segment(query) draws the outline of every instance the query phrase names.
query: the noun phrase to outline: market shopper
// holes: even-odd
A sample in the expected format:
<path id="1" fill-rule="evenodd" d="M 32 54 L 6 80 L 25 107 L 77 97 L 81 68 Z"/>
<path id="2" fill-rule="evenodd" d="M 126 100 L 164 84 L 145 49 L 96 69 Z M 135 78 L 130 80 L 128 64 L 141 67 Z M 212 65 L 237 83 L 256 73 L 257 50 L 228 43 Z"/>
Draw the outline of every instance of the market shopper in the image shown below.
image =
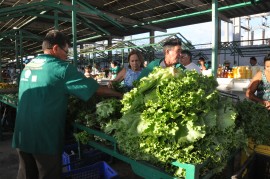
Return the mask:
<path id="1" fill-rule="evenodd" d="M 254 57 L 250 57 L 250 65 L 253 66 L 259 66 L 258 62 L 257 61 L 256 57 L 252 56 Z"/>
<path id="2" fill-rule="evenodd" d="M 95 63 L 92 68 L 91 76 L 92 75 L 94 77 L 98 76 L 100 74 L 99 65 Z"/>
<path id="3" fill-rule="evenodd" d="M 117 74 L 120 72 L 121 68 L 119 67 L 117 62 L 115 61 L 111 61 L 110 66 L 111 64 L 110 72 L 111 76 L 110 74 L 111 77 L 110 77 L 112 80 L 116 78 Z"/>
<path id="4" fill-rule="evenodd" d="M 143 57 L 140 51 L 136 50 L 133 50 L 129 53 L 128 58 L 128 62 L 129 64 L 127 68 L 123 68 L 118 74 L 115 79 L 110 81 L 108 86 L 111 87 L 112 87 L 112 83 L 116 81 L 116 82 L 120 82 L 124 81 L 124 86 L 128 88 L 128 90 L 132 89 L 133 87 L 133 82 L 138 79 L 138 78 L 142 71 L 144 62 Z"/>
<path id="5" fill-rule="evenodd" d="M 92 66 L 90 65 L 86 66 L 84 69 L 84 73 L 85 77 L 89 78 L 93 76 L 91 74 L 92 70 Z"/>
<path id="6" fill-rule="evenodd" d="M 249 86 L 246 92 L 246 97 L 255 102 L 257 102 L 263 104 L 269 111 L 270 109 L 270 53 L 264 57 L 264 68 L 262 71 L 258 71 L 254 77 L 253 77 Z"/>
<path id="7" fill-rule="evenodd" d="M 64 133 L 68 99 L 69 95 L 73 95 L 85 101 L 95 94 L 100 95 L 121 97 L 121 94 L 111 89 L 104 87 L 100 87 L 96 81 L 91 78 L 87 78 L 81 73 L 73 65 L 66 61 L 68 52 L 69 41 L 64 34 L 56 30 L 53 30 L 48 32 L 43 41 L 42 46 L 44 54 L 38 56 L 25 66 L 21 74 L 19 89 L 19 101 L 17 109 L 17 114 L 13 138 L 12 147 L 17 149 L 19 157 L 19 162 L 18 179 L 57 179 L 61 178 L 62 169 L 61 164 L 61 155 L 63 150 L 64 140 Z"/>
<path id="8" fill-rule="evenodd" d="M 208 64 L 206 63 L 204 58 L 202 57 L 200 57 L 198 61 L 198 65 L 201 71 L 206 70 L 208 70 Z"/>
<path id="9" fill-rule="evenodd" d="M 152 72 L 155 67 L 159 66 L 163 68 L 174 66 L 174 67 L 179 68 L 185 69 L 185 67 L 179 63 L 179 60 L 181 52 L 181 42 L 179 39 L 175 39 L 173 38 L 168 40 L 163 44 L 163 48 L 164 58 L 162 59 L 157 59 L 149 63 L 146 68 L 143 69 L 138 79 L 140 79 L 146 76 L 148 76 L 148 74 Z"/>
<path id="10" fill-rule="evenodd" d="M 192 55 L 190 51 L 188 50 L 182 50 L 180 58 L 180 63 L 188 70 L 195 70 L 199 73 L 201 73 L 201 70 L 199 66 L 192 62 Z"/>

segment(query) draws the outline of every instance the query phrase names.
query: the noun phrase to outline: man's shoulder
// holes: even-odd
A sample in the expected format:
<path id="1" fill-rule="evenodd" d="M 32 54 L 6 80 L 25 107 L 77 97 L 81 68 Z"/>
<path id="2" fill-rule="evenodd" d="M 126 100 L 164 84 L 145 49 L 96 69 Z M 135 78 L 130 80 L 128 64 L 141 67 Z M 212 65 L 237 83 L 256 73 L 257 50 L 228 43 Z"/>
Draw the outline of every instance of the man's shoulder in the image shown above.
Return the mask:
<path id="1" fill-rule="evenodd" d="M 176 63 L 178 64 L 175 64 L 175 68 L 180 68 L 184 70 L 186 69 L 185 66 L 180 63 Z"/>
<path id="2" fill-rule="evenodd" d="M 163 59 L 155 59 L 149 63 L 148 66 L 158 66 Z"/>

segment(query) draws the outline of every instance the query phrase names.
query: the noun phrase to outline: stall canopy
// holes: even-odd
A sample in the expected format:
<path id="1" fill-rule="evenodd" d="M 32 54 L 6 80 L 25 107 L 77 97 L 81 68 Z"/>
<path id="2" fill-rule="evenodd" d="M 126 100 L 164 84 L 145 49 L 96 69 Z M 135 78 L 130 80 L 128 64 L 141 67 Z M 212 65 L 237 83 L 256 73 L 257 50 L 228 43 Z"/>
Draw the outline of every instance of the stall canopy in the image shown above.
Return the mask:
<path id="1" fill-rule="evenodd" d="M 72 31 L 72 24 L 76 23 L 76 28 L 77 44 L 90 43 L 96 41 L 114 38 L 122 38 L 125 36 L 154 31 L 161 31 L 166 32 L 166 29 L 171 28 L 211 21 L 211 12 L 212 0 L 129 0 L 67 0 L 57 1 L 55 0 L 0 0 L 0 58 L 3 60 L 13 59 L 16 55 L 15 51 L 22 51 L 18 54 L 30 55 L 38 53 L 41 48 L 41 41 L 47 31 L 56 28 L 72 37 L 74 29 Z M 270 4 L 270 0 L 218 0 L 218 6 L 219 18 L 224 21 L 230 22 L 231 18 L 250 15 L 260 13 L 269 12 Z"/>

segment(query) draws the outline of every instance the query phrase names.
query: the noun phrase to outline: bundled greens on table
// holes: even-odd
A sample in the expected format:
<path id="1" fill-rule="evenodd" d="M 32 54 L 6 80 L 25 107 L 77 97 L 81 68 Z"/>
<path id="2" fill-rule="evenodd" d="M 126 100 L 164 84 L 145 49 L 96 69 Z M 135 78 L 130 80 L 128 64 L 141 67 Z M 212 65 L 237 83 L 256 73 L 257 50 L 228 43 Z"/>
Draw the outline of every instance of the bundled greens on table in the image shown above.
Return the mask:
<path id="1" fill-rule="evenodd" d="M 71 97 L 69 102 L 68 111 L 68 121 L 73 121 L 77 123 L 85 125 L 87 127 L 102 130 L 106 127 L 110 126 L 112 122 L 119 119 L 122 115 L 121 113 L 122 105 L 119 99 L 111 98 L 101 99 L 103 98 L 92 97 L 89 101 L 85 102 L 73 97 Z M 80 143 L 86 144 L 91 138 L 88 133 L 84 131 L 81 131 L 74 134 L 76 140 L 82 142 Z"/>
<path id="2" fill-rule="evenodd" d="M 182 71 L 181 69 L 169 68 L 164 69 L 160 68 L 155 68 L 153 72 L 147 77 L 142 78 L 136 88 L 125 94 L 122 100 L 123 106 L 122 110 L 123 116 L 107 128 L 105 128 L 105 132 L 115 137 L 117 141 L 119 149 L 128 156 L 137 160 L 143 160 L 165 169 L 168 172 L 178 176 L 182 176 L 184 172 L 182 169 L 172 166 L 170 162 L 177 161 L 184 163 L 201 164 L 207 162 L 207 169 L 213 169 L 217 172 L 221 171 L 225 165 L 232 151 L 246 143 L 246 138 L 242 129 L 235 126 L 236 112 L 232 104 L 232 100 L 220 97 L 216 89 L 217 83 L 214 77 L 209 77 L 203 76 L 194 71 Z"/>
<path id="3" fill-rule="evenodd" d="M 247 147 L 247 139 L 250 138 L 256 144 L 270 145 L 270 122 L 269 117 L 270 111 L 261 105 L 250 101 L 245 100 L 236 102 L 231 98 L 222 95 L 216 90 L 217 82 L 213 76 L 208 77 L 201 75 L 194 71 L 184 71 L 180 69 L 170 68 L 155 68 L 153 72 L 136 83 L 131 91 L 126 93 L 121 101 L 117 99 L 101 99 L 84 102 L 74 100 L 71 104 L 76 107 L 69 110 L 69 117 L 73 117 L 76 121 L 88 127 L 100 130 L 112 136 L 116 139 L 119 151 L 128 157 L 137 160 L 144 161 L 158 167 L 175 176 L 184 177 L 185 173 L 184 169 L 174 166 L 170 163 L 177 161 L 181 163 L 200 164 L 204 166 L 200 171 L 200 175 L 205 175 L 210 169 L 213 172 L 220 172 L 226 166 L 229 159 L 234 154 L 235 150 Z M 76 139 L 86 144 L 89 140 L 93 140 L 105 141 L 95 136 L 90 136 L 87 132 L 83 131 L 75 134 Z"/>
<path id="4" fill-rule="evenodd" d="M 244 101 L 239 101 L 236 106 L 237 112 L 238 113 L 237 120 L 237 125 L 239 128 L 243 128 L 248 137 L 255 143 L 253 144 L 259 144 L 270 145 L 270 110 L 268 110 L 262 105 L 258 103 L 252 102 L 254 101 L 242 100 Z"/>

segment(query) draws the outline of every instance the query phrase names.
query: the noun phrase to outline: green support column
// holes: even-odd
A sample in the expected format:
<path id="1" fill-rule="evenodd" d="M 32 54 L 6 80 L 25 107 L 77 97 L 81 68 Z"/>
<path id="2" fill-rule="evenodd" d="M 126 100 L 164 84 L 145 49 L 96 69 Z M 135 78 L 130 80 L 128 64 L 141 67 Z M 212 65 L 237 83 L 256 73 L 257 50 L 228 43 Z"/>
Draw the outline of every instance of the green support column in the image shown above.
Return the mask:
<path id="1" fill-rule="evenodd" d="M 2 49 L 0 47 L 0 82 L 4 81 L 2 80 L 2 76 L 1 73 L 2 71 L 2 56 L 1 58 Z M 1 135 L 1 131 L 0 134 Z M 1 45 L 2 45 L 2 44 L 1 43 Z M 1 130 L 1 129 L 0 128 L 0 130 Z M 1 137 L 2 136 L 0 136 L 0 137 Z"/>
<path id="2" fill-rule="evenodd" d="M 22 71 L 23 67 L 23 50 L 22 46 L 23 46 L 22 42 L 23 36 L 22 37 L 22 32 L 20 29 L 19 33 L 20 45 L 20 71 Z"/>
<path id="3" fill-rule="evenodd" d="M 72 4 L 73 8 L 72 13 L 72 27 L 73 43 L 73 56 L 74 54 L 73 59 L 74 65 L 77 66 L 77 34 L 76 23 L 77 25 L 76 18 L 76 10 L 77 12 L 76 5 L 76 0 L 72 0 Z"/>
<path id="4" fill-rule="evenodd" d="M 122 56 L 122 67 L 124 64 L 124 49 L 121 50 Z M 129 52 L 129 49 L 128 50 Z"/>
<path id="5" fill-rule="evenodd" d="M 150 33 L 150 44 L 155 44 L 155 36 L 154 38 L 155 34 L 155 31 L 151 30 Z M 148 62 L 154 60 L 155 55 L 154 51 L 152 51 L 150 59 L 146 59 Z"/>
<path id="6" fill-rule="evenodd" d="M 96 57 L 96 53 L 94 51 L 93 55 L 93 58 L 92 65 L 94 65 Z"/>
<path id="7" fill-rule="evenodd" d="M 54 20 L 55 18 L 54 23 L 54 28 L 57 30 L 59 30 L 59 22 L 58 24 L 59 20 L 58 11 L 56 10 L 54 10 Z"/>
<path id="8" fill-rule="evenodd" d="M 217 0 L 212 0 L 212 61 L 211 59 L 212 65 L 212 73 L 214 77 L 217 77 L 217 63 L 218 45 L 218 4 Z"/>
<path id="9" fill-rule="evenodd" d="M 17 30 L 15 33 L 15 51 L 16 65 L 16 69 L 20 69 L 19 61 L 18 56 L 18 45 L 17 34 Z"/>
<path id="10" fill-rule="evenodd" d="M 85 64 L 85 59 L 83 54 L 81 52 L 80 55 L 79 59 L 80 65 L 84 64 L 83 65 Z M 80 44 L 79 47 L 80 49 L 80 53 L 83 48 L 84 48 L 83 44 Z"/>
<path id="11" fill-rule="evenodd" d="M 112 51 L 108 51 L 108 60 L 111 61 L 112 59 Z M 111 47 L 112 45 L 112 37 L 109 37 L 108 40 L 108 46 Z"/>

